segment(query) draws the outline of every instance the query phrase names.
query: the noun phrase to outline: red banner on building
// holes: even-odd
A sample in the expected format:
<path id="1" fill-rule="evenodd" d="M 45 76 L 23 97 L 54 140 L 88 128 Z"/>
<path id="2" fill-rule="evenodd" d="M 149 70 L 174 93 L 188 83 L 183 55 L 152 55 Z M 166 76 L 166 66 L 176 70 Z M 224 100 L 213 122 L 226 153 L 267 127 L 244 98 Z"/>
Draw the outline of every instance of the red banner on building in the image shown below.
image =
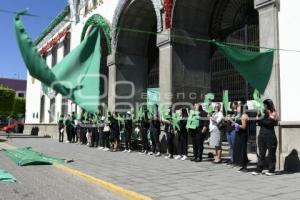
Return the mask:
<path id="1" fill-rule="evenodd" d="M 165 25 L 166 29 L 170 28 L 171 26 L 172 10 L 173 4 L 173 0 L 164 0 L 164 4 L 165 16 Z"/>

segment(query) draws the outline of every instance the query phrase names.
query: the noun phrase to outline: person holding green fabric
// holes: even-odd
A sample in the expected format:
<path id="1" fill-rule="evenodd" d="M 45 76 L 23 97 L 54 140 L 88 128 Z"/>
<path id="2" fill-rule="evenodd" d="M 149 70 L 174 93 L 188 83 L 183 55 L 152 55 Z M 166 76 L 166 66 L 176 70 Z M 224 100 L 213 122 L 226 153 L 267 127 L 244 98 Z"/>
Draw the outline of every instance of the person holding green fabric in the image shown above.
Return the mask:
<path id="1" fill-rule="evenodd" d="M 164 125 L 164 129 L 167 136 L 167 142 L 168 156 L 164 157 L 167 159 L 173 159 L 174 151 L 174 140 L 175 136 L 173 127 L 172 118 L 172 107 L 169 107 L 166 111 L 166 113 L 162 114 L 162 122 Z"/>
<path id="2" fill-rule="evenodd" d="M 63 142 L 64 138 L 64 116 L 65 115 L 61 114 L 59 119 L 58 122 L 59 137 L 59 142 Z"/>
<path id="3" fill-rule="evenodd" d="M 74 143 L 76 143 L 78 140 L 76 132 L 77 130 L 77 126 L 75 122 L 76 120 L 76 116 L 75 112 L 72 112 L 71 119 L 71 141 L 69 142 Z"/>
<path id="4" fill-rule="evenodd" d="M 192 157 L 191 161 L 197 161 L 198 157 L 198 155 L 197 157 L 198 152 L 196 152 L 198 144 L 196 138 L 196 136 L 199 130 L 200 121 L 199 104 L 194 104 L 194 109 L 189 112 L 189 114 L 186 127 L 188 131 L 192 138 L 193 148 L 193 159 Z"/>
<path id="5" fill-rule="evenodd" d="M 177 149 L 178 151 L 178 155 L 174 158 L 177 160 L 186 160 L 188 159 L 187 154 L 188 156 L 188 132 L 186 126 L 187 125 L 188 113 L 186 108 L 182 108 L 180 111 L 180 115 L 179 128 L 176 128 L 177 133 L 178 137 L 178 145 Z"/>
<path id="6" fill-rule="evenodd" d="M 118 120 L 118 113 L 114 112 L 113 111 L 112 116 L 110 119 L 110 136 L 111 146 L 111 150 L 114 152 L 118 151 L 119 145 L 120 129 L 119 123 Z"/>

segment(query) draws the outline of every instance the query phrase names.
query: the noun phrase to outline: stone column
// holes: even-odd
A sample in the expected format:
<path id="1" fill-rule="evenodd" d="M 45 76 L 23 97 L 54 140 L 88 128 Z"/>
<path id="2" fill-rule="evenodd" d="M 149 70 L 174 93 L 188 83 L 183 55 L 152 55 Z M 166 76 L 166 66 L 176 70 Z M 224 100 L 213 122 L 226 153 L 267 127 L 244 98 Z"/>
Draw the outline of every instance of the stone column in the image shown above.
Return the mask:
<path id="1" fill-rule="evenodd" d="M 173 89 L 172 86 L 173 79 L 172 72 L 172 49 L 170 33 L 170 29 L 164 31 L 157 36 L 157 45 L 159 48 L 159 77 L 160 97 L 160 102 L 163 103 L 171 104 L 172 102 Z"/>
<path id="2" fill-rule="evenodd" d="M 278 18 L 279 6 L 279 0 L 255 0 L 255 8 L 259 13 L 259 19 L 260 41 L 260 46 L 264 47 L 277 48 L 279 47 L 279 30 L 278 26 L 279 22 Z M 273 67 L 272 72 L 269 83 L 264 94 L 264 98 L 269 98 L 273 100 L 276 108 L 280 114 L 281 109 L 280 98 L 280 80 L 279 57 L 279 52 L 275 50 Z M 278 140 L 277 163 L 277 169 L 281 169 L 282 167 L 280 164 L 282 163 L 280 159 L 281 147 L 281 139 L 280 128 L 276 128 L 276 133 Z"/>
<path id="3" fill-rule="evenodd" d="M 117 67 L 115 61 L 115 52 L 111 52 L 113 53 L 109 56 L 108 57 L 107 61 L 108 73 L 108 105 L 107 105 L 109 110 L 112 111 L 115 109 L 116 100 L 115 99 L 115 89 L 116 77 Z"/>

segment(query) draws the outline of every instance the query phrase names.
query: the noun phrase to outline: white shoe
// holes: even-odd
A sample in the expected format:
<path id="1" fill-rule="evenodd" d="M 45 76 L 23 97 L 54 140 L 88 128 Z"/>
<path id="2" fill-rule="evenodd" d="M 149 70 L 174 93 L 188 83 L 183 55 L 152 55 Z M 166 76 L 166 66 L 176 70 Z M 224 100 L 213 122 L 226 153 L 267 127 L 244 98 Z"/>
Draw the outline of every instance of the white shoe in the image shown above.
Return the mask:
<path id="1" fill-rule="evenodd" d="M 179 155 L 178 155 L 174 158 L 177 160 L 181 159 L 183 157 Z"/>
<path id="2" fill-rule="evenodd" d="M 105 147 L 99 147 L 96 149 L 101 150 L 105 149 L 103 148 Z"/>
<path id="3" fill-rule="evenodd" d="M 66 141 L 66 143 L 70 143 L 70 141 Z"/>
<path id="4" fill-rule="evenodd" d="M 161 153 L 159 152 L 154 155 L 157 157 L 161 156 Z"/>
<path id="5" fill-rule="evenodd" d="M 128 153 L 132 153 L 131 152 L 130 148 L 129 150 L 127 150 Z"/>
<path id="6" fill-rule="evenodd" d="M 148 155 L 153 155 L 153 152 L 149 152 Z"/>
<path id="7" fill-rule="evenodd" d="M 188 158 L 185 154 L 181 159 L 183 161 L 188 160 Z"/>
<path id="8" fill-rule="evenodd" d="M 109 148 L 105 148 L 102 150 L 106 151 L 109 151 Z"/>
<path id="9" fill-rule="evenodd" d="M 265 175 L 268 176 L 274 176 L 275 174 L 276 173 L 266 172 Z"/>
<path id="10" fill-rule="evenodd" d="M 126 149 L 122 152 L 126 153 L 128 151 Z"/>
<path id="11" fill-rule="evenodd" d="M 251 173 L 253 176 L 261 175 L 263 173 L 255 172 L 255 171 Z"/>

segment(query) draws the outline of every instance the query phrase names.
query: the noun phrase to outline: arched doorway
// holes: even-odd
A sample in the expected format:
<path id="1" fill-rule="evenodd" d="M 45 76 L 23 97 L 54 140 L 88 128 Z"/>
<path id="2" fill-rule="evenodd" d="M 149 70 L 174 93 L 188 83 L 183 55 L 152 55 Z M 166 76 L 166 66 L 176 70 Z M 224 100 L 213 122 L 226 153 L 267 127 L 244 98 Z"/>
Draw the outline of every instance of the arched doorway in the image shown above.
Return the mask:
<path id="1" fill-rule="evenodd" d="M 116 33 L 115 40 L 116 42 L 115 47 L 116 55 L 115 59 L 117 68 L 116 79 L 117 83 L 116 90 L 117 97 L 116 98 L 116 108 L 125 108 L 121 104 L 124 102 L 129 103 L 146 102 L 147 100 L 144 94 L 147 92 L 147 88 L 159 88 L 159 50 L 156 44 L 157 39 L 156 34 L 152 34 L 150 33 L 157 32 L 158 22 L 157 12 L 154 7 L 153 0 L 130 0 L 122 5 L 122 10 L 119 16 L 118 21 L 115 25 Z M 127 82 L 120 83 L 120 81 L 129 81 Z M 132 82 L 131 86 L 128 82 Z M 135 88 L 131 88 L 133 84 Z"/>
<path id="2" fill-rule="evenodd" d="M 254 7 L 254 0 L 191 0 L 187 1 L 183 0 L 176 0 L 173 15 L 173 34 L 180 35 L 186 37 L 200 38 L 208 40 L 213 39 L 229 42 L 258 46 L 259 44 L 258 14 Z M 253 90 L 239 74 L 222 54 L 212 45 L 208 43 L 195 40 L 183 39 L 173 39 L 173 67 L 175 76 L 179 81 L 173 86 L 175 91 L 188 93 L 192 92 L 197 93 L 197 101 L 199 101 L 199 97 L 203 99 L 204 94 L 208 92 L 215 92 L 215 101 L 222 101 L 222 94 L 223 90 L 229 90 L 229 94 L 230 100 L 248 100 L 251 96 Z"/>

